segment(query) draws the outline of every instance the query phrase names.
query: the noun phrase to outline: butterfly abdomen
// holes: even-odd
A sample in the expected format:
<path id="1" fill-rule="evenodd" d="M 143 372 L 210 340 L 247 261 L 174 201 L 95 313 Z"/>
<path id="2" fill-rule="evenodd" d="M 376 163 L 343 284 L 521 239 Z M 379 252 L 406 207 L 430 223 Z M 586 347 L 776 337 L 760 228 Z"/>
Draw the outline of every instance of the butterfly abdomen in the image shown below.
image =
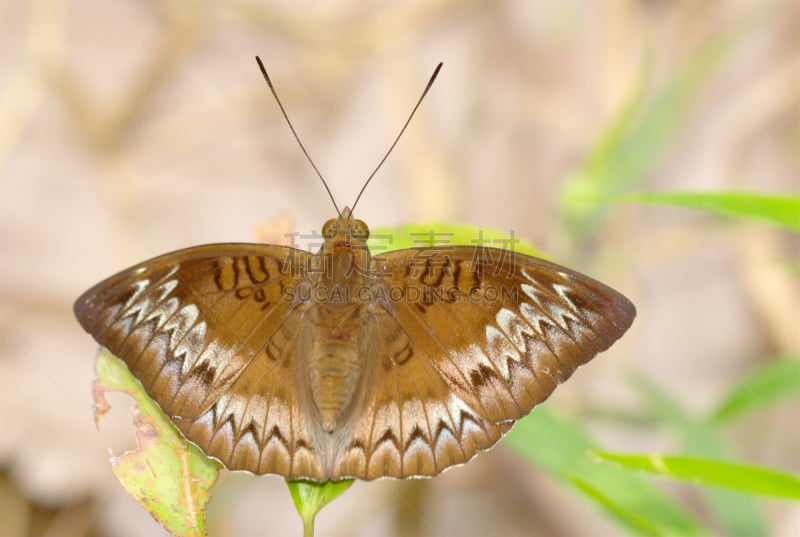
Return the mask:
<path id="1" fill-rule="evenodd" d="M 350 405 L 353 395 L 356 391 L 362 374 L 362 367 L 356 349 L 352 346 L 335 343 L 327 344 L 313 345 L 314 352 L 309 361 L 309 381 L 312 398 L 320 414 L 323 428 L 328 432 L 333 432 Z"/>
<path id="2" fill-rule="evenodd" d="M 364 369 L 364 362 L 360 354 L 360 336 L 363 332 L 362 307 L 354 304 L 342 307 L 330 307 L 318 303 L 309 311 L 314 321 L 306 336 L 312 340 L 306 362 L 311 398 L 319 413 L 323 429 L 330 433 L 337 429 L 351 405 L 354 394 L 358 392 L 359 385 Z"/>

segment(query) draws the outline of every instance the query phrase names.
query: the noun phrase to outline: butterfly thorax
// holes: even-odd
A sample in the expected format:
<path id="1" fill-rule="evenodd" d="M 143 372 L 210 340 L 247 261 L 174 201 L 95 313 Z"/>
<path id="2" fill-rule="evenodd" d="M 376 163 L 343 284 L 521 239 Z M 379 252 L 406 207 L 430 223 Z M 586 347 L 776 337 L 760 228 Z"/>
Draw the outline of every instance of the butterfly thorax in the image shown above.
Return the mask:
<path id="1" fill-rule="evenodd" d="M 369 272 L 371 257 L 366 242 L 369 232 L 365 223 L 353 218 L 349 208 L 345 208 L 339 218 L 330 220 L 323 226 L 324 243 L 319 253 L 316 265 L 317 270 L 312 279 L 313 294 L 312 298 L 313 302 L 326 304 L 332 309 L 340 308 L 345 309 L 356 303 L 363 303 L 364 290 L 369 288 L 371 279 Z"/>
<path id="2" fill-rule="evenodd" d="M 353 219 L 348 208 L 338 219 L 329 221 L 323 228 L 325 243 L 318 254 L 320 270 L 313 280 L 308 316 L 311 322 L 311 328 L 308 336 L 311 341 L 308 358 L 308 378 L 312 399 L 318 411 L 323 429 L 330 433 L 335 431 L 345 421 L 348 411 L 353 405 L 353 394 L 358 393 L 358 386 L 364 371 L 364 358 L 360 351 L 369 307 L 360 299 L 369 288 L 371 279 L 368 272 L 370 257 L 366 242 L 368 231 L 365 223 Z"/>

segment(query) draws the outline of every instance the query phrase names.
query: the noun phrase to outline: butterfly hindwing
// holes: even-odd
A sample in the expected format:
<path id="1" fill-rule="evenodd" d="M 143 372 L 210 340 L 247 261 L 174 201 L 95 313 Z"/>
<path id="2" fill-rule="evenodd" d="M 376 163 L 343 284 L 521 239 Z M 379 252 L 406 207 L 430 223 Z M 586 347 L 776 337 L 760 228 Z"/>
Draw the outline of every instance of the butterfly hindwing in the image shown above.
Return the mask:
<path id="1" fill-rule="evenodd" d="M 364 354 L 369 360 L 362 383 L 362 395 L 356 406 L 341 454 L 335 461 L 334 476 L 373 479 L 386 476 L 399 478 L 417 476 L 434 476 L 450 466 L 465 462 L 478 453 L 494 445 L 512 425 L 490 423 L 454 393 L 437 370 L 434 358 L 418 345 L 409 331 L 416 327 L 403 326 L 379 305 L 372 303 L 372 314 L 365 338 Z"/>
<path id="2" fill-rule="evenodd" d="M 252 349 L 260 349 L 244 367 L 234 381 L 228 385 L 217 401 L 202 415 L 192 420 L 179 419 L 174 420 L 185 436 L 197 444 L 207 453 L 223 461 L 228 469 L 248 471 L 259 474 L 276 474 L 291 478 L 326 479 L 328 472 L 325 466 L 328 455 L 325 443 L 320 443 L 320 429 L 310 417 L 307 392 L 302 384 L 306 358 L 303 354 L 302 338 L 305 304 L 299 304 L 273 326 L 266 322 L 255 328 L 248 342 Z"/>

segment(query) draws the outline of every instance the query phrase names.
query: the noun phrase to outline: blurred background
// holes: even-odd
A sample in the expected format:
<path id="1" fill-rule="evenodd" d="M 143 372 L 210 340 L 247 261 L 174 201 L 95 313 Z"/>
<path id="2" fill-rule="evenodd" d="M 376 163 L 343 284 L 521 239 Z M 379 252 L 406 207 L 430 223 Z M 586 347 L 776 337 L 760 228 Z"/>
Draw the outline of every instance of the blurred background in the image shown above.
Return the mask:
<path id="1" fill-rule="evenodd" d="M 351 204 L 362 184 L 392 141 L 439 60 L 445 67 L 407 132 L 358 205 L 356 215 L 374 228 L 412 222 L 461 222 L 517 234 L 560 262 L 597 278 L 630 296 L 640 313 L 631 330 L 616 346 L 583 368 L 548 401 L 546 410 L 580 427 L 605 450 L 684 452 L 683 434 L 650 404 L 660 395 L 691 417 L 704 416 L 752 369 L 800 348 L 797 273 L 788 265 L 799 256 L 797 236 L 765 224 L 657 205 L 597 204 L 606 196 L 635 191 L 749 191 L 796 194 L 800 188 L 800 5 L 790 0 L 607 0 L 339 2 L 0 0 L 0 516 L 2 537 L 148 537 L 166 534 L 114 479 L 107 456 L 134 447 L 125 397 L 110 398 L 115 410 L 94 430 L 91 386 L 96 345 L 74 320 L 71 304 L 83 290 L 120 269 L 170 250 L 216 241 L 278 240 L 288 231 L 313 232 L 335 214 L 330 201 L 291 135 L 253 60 L 260 54 L 304 143 L 325 176 L 340 206 Z M 507 446 L 503 445 L 431 481 L 357 483 L 317 518 L 318 536 L 564 536 L 631 535 L 592 501 Z M 210 536 L 299 536 L 302 528 L 281 478 L 225 474 L 216 486 L 209 512 Z M 718 434 L 726 457 L 792 471 L 800 470 L 800 401 L 794 396 L 749 414 Z M 754 535 L 800 536 L 798 505 L 773 499 L 748 502 Z M 645 477 L 657 484 L 712 535 L 730 535 L 731 529 L 695 487 Z M 546 451 L 551 438 L 531 438 Z"/>

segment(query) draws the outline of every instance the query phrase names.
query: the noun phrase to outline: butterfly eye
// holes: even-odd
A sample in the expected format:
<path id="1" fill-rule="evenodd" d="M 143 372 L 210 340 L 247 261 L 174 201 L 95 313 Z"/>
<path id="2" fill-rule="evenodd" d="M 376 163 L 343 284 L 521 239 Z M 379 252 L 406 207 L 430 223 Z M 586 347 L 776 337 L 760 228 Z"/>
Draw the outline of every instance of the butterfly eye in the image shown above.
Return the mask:
<path id="1" fill-rule="evenodd" d="M 369 229 L 366 223 L 357 219 L 353 221 L 352 232 L 353 237 L 366 240 L 370 234 Z"/>
<path id="2" fill-rule="evenodd" d="M 327 239 L 331 238 L 336 235 L 337 229 L 337 219 L 330 219 L 325 222 L 322 228 L 322 233 L 323 237 Z"/>

